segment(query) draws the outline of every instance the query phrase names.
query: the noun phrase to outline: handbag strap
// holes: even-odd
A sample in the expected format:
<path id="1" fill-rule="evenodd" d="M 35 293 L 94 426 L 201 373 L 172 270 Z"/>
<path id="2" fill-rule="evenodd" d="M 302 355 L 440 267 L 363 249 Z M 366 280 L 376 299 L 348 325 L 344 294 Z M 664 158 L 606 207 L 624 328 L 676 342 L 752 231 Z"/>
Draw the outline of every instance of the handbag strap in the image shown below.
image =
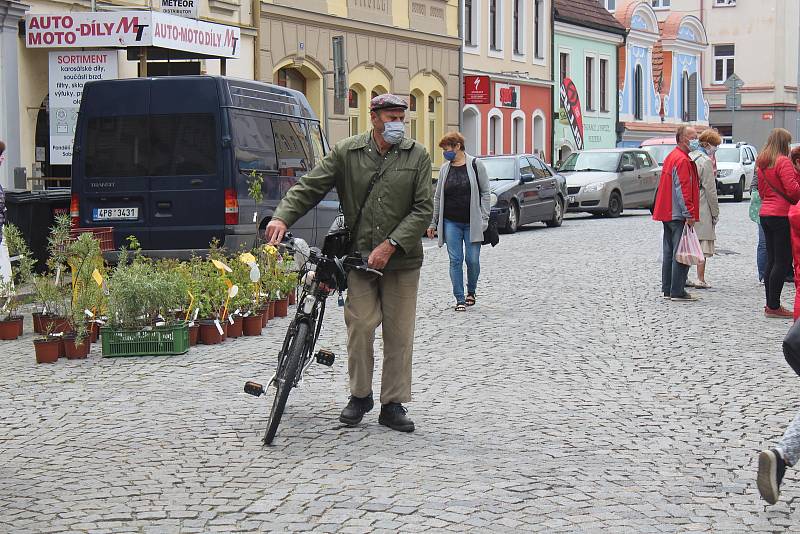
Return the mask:
<path id="1" fill-rule="evenodd" d="M 796 202 L 791 200 L 786 194 L 775 187 L 771 182 L 764 171 L 762 178 L 764 178 L 771 189 L 777 194 L 786 200 L 790 205 L 794 205 Z"/>
<path id="2" fill-rule="evenodd" d="M 375 185 L 381 175 L 381 171 L 379 169 L 372 177 L 368 185 L 367 191 L 363 200 L 359 208 L 353 228 L 351 230 L 350 235 L 354 238 L 356 234 L 362 216 L 363 210 L 367 201 L 368 200 Z M 341 209 L 341 203 L 340 206 Z"/>

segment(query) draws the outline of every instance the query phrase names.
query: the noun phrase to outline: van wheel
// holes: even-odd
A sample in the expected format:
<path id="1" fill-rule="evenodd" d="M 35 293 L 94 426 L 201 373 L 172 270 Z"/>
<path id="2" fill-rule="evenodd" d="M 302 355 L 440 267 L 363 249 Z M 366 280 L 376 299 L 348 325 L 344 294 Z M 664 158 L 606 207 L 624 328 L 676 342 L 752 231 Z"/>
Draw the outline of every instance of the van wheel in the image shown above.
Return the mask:
<path id="1" fill-rule="evenodd" d="M 740 179 L 739 183 L 734 190 L 734 200 L 737 202 L 741 202 L 743 199 L 743 195 L 745 184 L 745 178 L 743 175 Z"/>

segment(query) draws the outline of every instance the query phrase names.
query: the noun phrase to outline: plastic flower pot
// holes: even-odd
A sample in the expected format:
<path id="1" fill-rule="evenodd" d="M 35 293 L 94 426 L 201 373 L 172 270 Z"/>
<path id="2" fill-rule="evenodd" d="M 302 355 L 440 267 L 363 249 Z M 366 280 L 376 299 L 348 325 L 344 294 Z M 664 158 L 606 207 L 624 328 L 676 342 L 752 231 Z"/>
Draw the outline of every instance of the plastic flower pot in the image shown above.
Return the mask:
<path id="1" fill-rule="evenodd" d="M 269 318 L 268 313 L 268 305 L 264 306 L 260 306 L 255 312 L 255 315 L 260 316 L 262 319 L 262 328 L 266 326 Z"/>
<path id="2" fill-rule="evenodd" d="M 200 325 L 196 323 L 188 327 L 189 331 L 189 342 L 190 346 L 194 346 L 198 344 L 200 332 Z"/>
<path id="3" fill-rule="evenodd" d="M 61 340 L 57 338 L 42 338 L 34 340 L 34 344 L 36 359 L 37 363 L 55 363 L 59 357 L 59 347 L 61 344 Z"/>
<path id="4" fill-rule="evenodd" d="M 90 336 L 88 335 L 78 341 L 75 335 L 65 335 L 63 341 L 65 349 L 65 354 L 68 359 L 84 359 L 88 356 L 90 345 Z"/>
<path id="5" fill-rule="evenodd" d="M 286 317 L 288 314 L 288 298 L 286 298 L 275 301 L 275 317 Z"/>
<path id="6" fill-rule="evenodd" d="M 212 345 L 221 343 L 223 340 L 223 335 L 219 333 L 216 325 L 213 320 L 202 320 L 199 325 L 199 334 L 200 342 L 206 345 Z"/>
<path id="7" fill-rule="evenodd" d="M 288 305 L 292 305 L 296 304 L 296 290 L 293 290 L 289 293 L 288 298 Z"/>
<path id="8" fill-rule="evenodd" d="M 40 312 L 35 312 L 32 314 L 33 322 L 33 327 L 34 333 L 40 334 L 43 333 L 42 324 L 41 322 L 43 314 Z"/>
<path id="9" fill-rule="evenodd" d="M 67 334 L 73 332 L 73 328 L 69 320 L 65 317 L 52 317 L 52 333 L 62 333 Z"/>
<path id="10" fill-rule="evenodd" d="M 263 314 L 257 314 L 243 318 L 243 336 L 257 336 L 261 335 L 263 326 Z"/>
<path id="11" fill-rule="evenodd" d="M 226 320 L 227 326 L 227 336 L 231 338 L 237 338 L 242 336 L 243 332 L 243 318 L 237 314 L 236 316 L 232 316 L 234 321 L 233 324 Z"/>
<path id="12" fill-rule="evenodd" d="M 98 341 L 100 330 L 100 326 L 97 322 L 93 321 L 87 321 L 86 325 L 88 330 L 89 340 L 90 343 L 95 343 Z"/>
<path id="13" fill-rule="evenodd" d="M 275 302 L 274 300 L 270 300 L 269 304 L 268 315 L 268 320 L 273 319 L 275 316 Z"/>
<path id="14" fill-rule="evenodd" d="M 19 336 L 19 327 L 18 322 L 12 319 L 8 319 L 10 320 L 0 321 L 0 340 L 16 340 Z"/>
<path id="15" fill-rule="evenodd" d="M 24 318 L 23 316 L 12 316 L 10 319 L 18 324 L 18 332 L 19 336 L 22 336 L 24 332 L 23 328 Z"/>

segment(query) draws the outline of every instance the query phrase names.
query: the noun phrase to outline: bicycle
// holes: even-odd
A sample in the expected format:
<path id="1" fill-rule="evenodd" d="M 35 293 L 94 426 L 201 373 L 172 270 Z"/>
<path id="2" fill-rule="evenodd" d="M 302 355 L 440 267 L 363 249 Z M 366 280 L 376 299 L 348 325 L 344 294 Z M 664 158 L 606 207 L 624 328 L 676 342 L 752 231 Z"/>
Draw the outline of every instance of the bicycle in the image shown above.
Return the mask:
<path id="1" fill-rule="evenodd" d="M 266 387 L 275 386 L 275 393 L 263 442 L 268 445 L 272 443 L 281 420 L 291 389 L 299 386 L 305 372 L 314 360 L 323 365 L 332 366 L 336 357 L 331 351 L 321 348 L 312 359 L 312 354 L 322 327 L 327 299 L 333 292 L 339 292 L 341 305 L 341 293 L 346 287 L 347 272 L 357 270 L 381 276 L 381 272 L 368 267 L 365 259 L 359 256 L 338 257 L 330 253 L 325 253 L 317 248 L 309 248 L 304 240 L 287 235 L 282 245 L 295 253 L 296 261 L 300 266 L 301 295 L 297 302 L 297 311 L 288 328 L 278 359 L 276 371 Z M 244 392 L 257 397 L 266 394 L 266 388 L 259 383 L 248 381 L 244 387 Z"/>

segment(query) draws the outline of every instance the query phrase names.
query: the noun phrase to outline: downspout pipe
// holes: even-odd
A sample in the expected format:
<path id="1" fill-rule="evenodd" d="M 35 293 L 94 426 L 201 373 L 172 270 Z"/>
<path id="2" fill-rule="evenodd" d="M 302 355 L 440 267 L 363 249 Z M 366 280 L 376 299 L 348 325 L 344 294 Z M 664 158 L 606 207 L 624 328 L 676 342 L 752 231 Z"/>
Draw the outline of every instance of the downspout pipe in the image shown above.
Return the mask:
<path id="1" fill-rule="evenodd" d="M 252 0 L 251 13 L 251 22 L 255 29 L 254 44 L 254 66 L 253 75 L 255 81 L 261 81 L 260 53 L 261 41 L 261 13 L 260 6 L 261 0 Z"/>
<path id="2" fill-rule="evenodd" d="M 550 135 L 550 163 L 553 164 L 556 162 L 555 148 L 555 118 L 557 114 L 555 107 L 555 97 L 557 84 L 560 88 L 560 80 L 557 80 L 555 66 L 555 39 L 554 35 L 555 7 L 551 0 L 550 9 L 550 52 L 551 74 L 551 79 L 555 82 L 550 89 L 550 101 L 551 111 L 549 123 Z"/>
<path id="3" fill-rule="evenodd" d="M 463 35 L 464 11 L 464 4 L 465 0 L 459 0 L 458 17 L 458 35 L 460 42 L 458 51 L 459 79 L 458 124 L 458 130 L 463 132 L 464 87 L 464 39 Z M 479 145 L 476 149 L 476 152 L 480 153 L 480 147 L 481 139 L 478 140 Z"/>

